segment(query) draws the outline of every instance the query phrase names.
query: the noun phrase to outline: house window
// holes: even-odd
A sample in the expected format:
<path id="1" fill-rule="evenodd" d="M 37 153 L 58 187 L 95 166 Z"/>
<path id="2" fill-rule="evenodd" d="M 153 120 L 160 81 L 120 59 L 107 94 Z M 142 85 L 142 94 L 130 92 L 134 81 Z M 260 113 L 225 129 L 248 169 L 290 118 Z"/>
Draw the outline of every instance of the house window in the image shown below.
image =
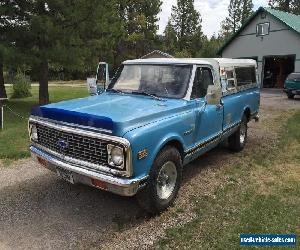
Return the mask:
<path id="1" fill-rule="evenodd" d="M 257 29 L 256 27 L 257 35 L 258 36 L 264 36 L 269 34 L 270 23 L 260 23 L 262 24 L 257 24 Z"/>

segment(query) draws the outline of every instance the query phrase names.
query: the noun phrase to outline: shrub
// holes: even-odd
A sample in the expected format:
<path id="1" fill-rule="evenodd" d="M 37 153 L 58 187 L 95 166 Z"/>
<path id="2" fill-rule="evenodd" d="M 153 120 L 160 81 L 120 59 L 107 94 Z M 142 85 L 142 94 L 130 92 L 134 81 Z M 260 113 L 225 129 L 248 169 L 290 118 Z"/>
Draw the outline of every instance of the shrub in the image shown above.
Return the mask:
<path id="1" fill-rule="evenodd" d="M 23 73 L 20 72 L 19 71 L 15 77 L 13 84 L 13 91 L 12 98 L 23 98 L 32 96 L 31 92 L 30 91 L 31 87 L 31 83 L 30 82 Z"/>

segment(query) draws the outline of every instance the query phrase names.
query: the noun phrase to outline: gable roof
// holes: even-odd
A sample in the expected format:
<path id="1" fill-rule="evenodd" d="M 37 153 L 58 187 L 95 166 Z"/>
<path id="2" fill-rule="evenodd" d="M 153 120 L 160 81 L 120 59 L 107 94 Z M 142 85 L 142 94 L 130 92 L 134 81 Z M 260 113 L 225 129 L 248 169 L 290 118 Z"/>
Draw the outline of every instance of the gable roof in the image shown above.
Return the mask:
<path id="1" fill-rule="evenodd" d="M 288 26 L 290 29 L 294 31 L 300 35 L 300 15 L 297 15 L 282 11 L 277 10 L 270 8 L 260 7 L 256 12 L 252 14 L 246 22 L 242 25 L 240 29 L 231 36 L 218 51 L 217 54 L 220 55 L 227 46 L 237 37 L 252 20 L 260 14 L 260 13 L 265 12 L 271 15 L 281 22 Z"/>

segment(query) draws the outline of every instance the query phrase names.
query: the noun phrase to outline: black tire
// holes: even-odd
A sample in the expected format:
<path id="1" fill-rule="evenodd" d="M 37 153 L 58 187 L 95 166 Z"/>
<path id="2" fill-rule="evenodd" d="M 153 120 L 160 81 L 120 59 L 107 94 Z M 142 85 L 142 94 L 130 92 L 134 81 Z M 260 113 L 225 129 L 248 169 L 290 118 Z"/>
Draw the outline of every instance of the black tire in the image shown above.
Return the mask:
<path id="1" fill-rule="evenodd" d="M 294 99 L 294 95 L 289 93 L 290 94 L 287 94 L 288 99 Z"/>
<path id="2" fill-rule="evenodd" d="M 151 169 L 146 187 L 140 191 L 137 195 L 137 199 L 141 207 L 149 213 L 153 215 L 158 214 L 165 210 L 172 205 L 177 196 L 181 184 L 182 174 L 182 162 L 181 155 L 175 147 L 167 146 L 163 148 L 156 158 Z M 165 168 L 167 164 L 172 165 L 173 169 L 177 171 L 176 177 L 169 178 L 177 181 L 171 183 L 175 183 L 170 195 L 166 198 L 162 198 L 159 196 L 163 193 L 159 193 L 159 187 L 161 184 L 161 179 L 162 173 Z"/>
<path id="3" fill-rule="evenodd" d="M 228 147 L 233 151 L 237 152 L 241 151 L 244 147 L 246 143 L 247 139 L 247 126 L 248 120 L 246 116 L 244 115 L 242 119 L 241 123 L 238 130 L 228 138 Z"/>

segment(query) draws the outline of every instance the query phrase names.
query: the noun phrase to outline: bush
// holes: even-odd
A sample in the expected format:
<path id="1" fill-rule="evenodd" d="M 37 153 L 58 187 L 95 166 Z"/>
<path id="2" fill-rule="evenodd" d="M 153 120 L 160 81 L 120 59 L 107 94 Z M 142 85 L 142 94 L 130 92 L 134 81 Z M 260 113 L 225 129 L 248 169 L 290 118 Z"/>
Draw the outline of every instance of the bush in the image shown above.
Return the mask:
<path id="1" fill-rule="evenodd" d="M 32 96 L 31 92 L 30 91 L 31 87 L 31 83 L 30 82 L 23 73 L 20 72 L 19 71 L 15 77 L 13 84 L 13 91 L 12 98 L 23 98 Z"/>

